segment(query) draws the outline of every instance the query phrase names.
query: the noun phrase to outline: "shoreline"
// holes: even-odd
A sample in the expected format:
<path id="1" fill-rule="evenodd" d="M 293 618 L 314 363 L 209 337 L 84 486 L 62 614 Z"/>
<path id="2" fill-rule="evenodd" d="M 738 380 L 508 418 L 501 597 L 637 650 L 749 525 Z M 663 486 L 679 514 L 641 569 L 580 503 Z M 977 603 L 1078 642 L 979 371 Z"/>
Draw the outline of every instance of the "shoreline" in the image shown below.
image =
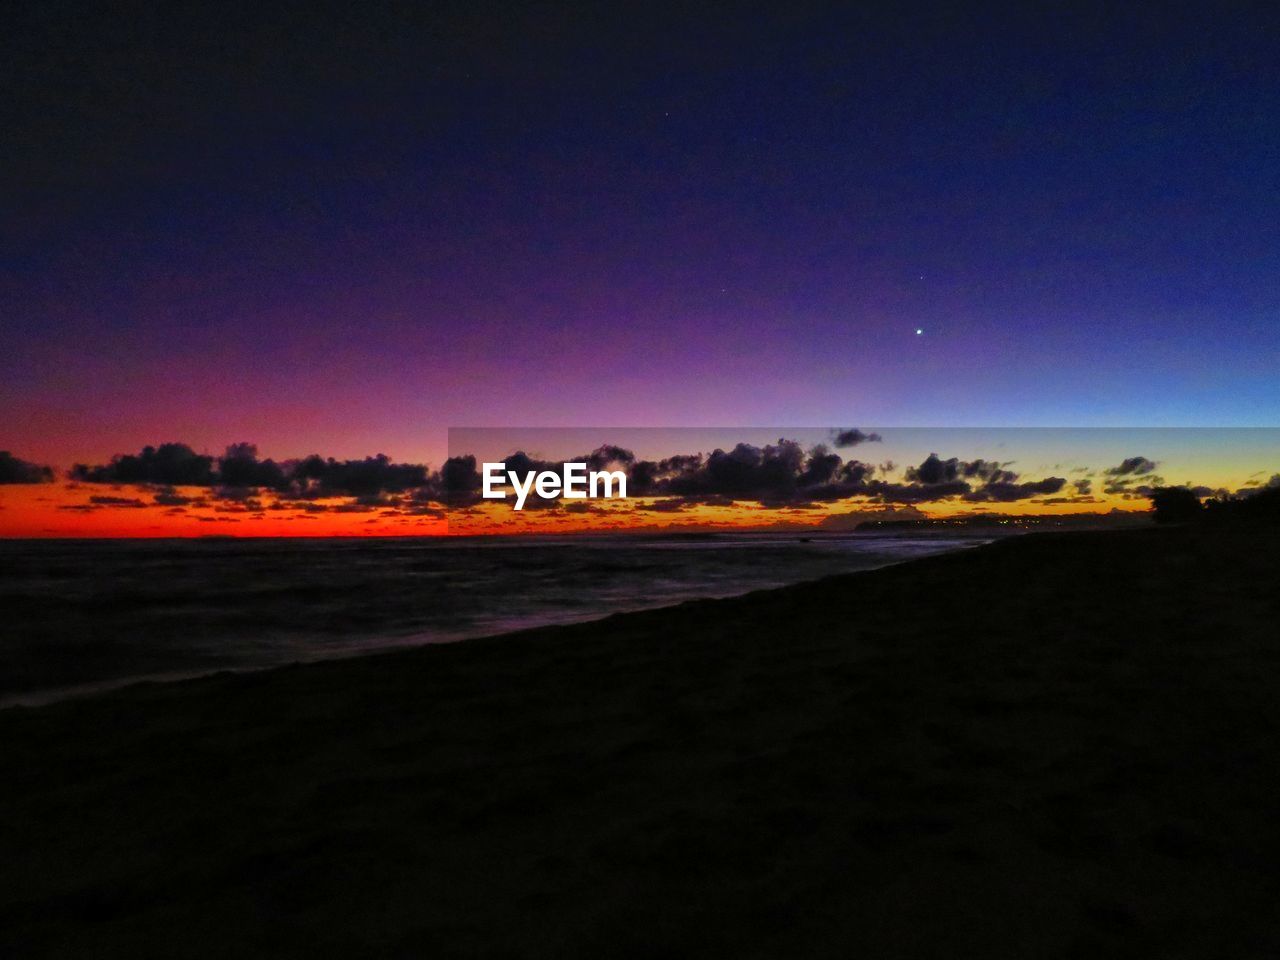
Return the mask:
<path id="1" fill-rule="evenodd" d="M 657 600 L 652 603 L 604 612 L 546 614 L 542 618 L 500 629 L 460 635 L 438 634 L 404 635 L 394 634 L 368 640 L 365 647 L 353 647 L 331 652 L 318 649 L 314 654 L 283 662 L 165 669 L 88 681 L 0 693 L 0 711 L 17 708 L 34 709 L 67 700 L 100 695 L 138 684 L 172 683 L 221 674 L 267 671 L 314 663 L 346 660 L 431 646 L 498 638 L 537 629 L 570 626 L 602 620 L 611 616 L 665 609 L 687 602 L 726 599 L 779 589 L 836 576 L 854 575 L 923 559 L 919 557 L 904 557 L 885 561 L 858 571 L 837 573 L 775 586 L 755 587 L 723 593 L 717 592 L 671 602 Z M 967 533 L 962 536 L 953 534 L 936 537 L 954 544 L 943 553 L 961 552 L 1012 536 L 1024 536 L 1029 534 L 993 533 Z M 929 539 L 928 532 L 909 532 L 905 534 L 869 534 L 861 538 L 918 541 Z M 827 534 L 830 540 L 848 538 L 850 534 Z"/>
<path id="2" fill-rule="evenodd" d="M 935 955 L 1046 956 L 1269 956 L 1280 944 L 1274 910 L 1280 829 L 1273 816 L 1280 682 L 1271 563 L 1280 539 L 1273 528 L 1155 528 L 1105 533 L 1047 533 L 783 588 L 418 649 L 127 689 L 0 715 L 14 775 L 0 797 L 0 947 L 15 955 L 224 956 L 235 949 L 271 955 L 637 957 L 661 953 L 745 956 Z"/>

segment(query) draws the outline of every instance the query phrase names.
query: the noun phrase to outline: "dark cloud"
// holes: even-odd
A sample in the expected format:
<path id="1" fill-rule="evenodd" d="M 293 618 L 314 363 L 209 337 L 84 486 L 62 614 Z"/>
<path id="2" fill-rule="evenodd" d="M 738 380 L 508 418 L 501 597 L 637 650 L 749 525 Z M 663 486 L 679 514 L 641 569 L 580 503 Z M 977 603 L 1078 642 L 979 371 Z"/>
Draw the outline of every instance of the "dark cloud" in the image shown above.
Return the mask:
<path id="1" fill-rule="evenodd" d="M 1080 496 L 1086 496 L 1091 494 L 1092 480 L 1085 478 L 1073 481 L 1072 485 L 1076 494 Z"/>
<path id="2" fill-rule="evenodd" d="M 563 462 L 544 460 L 535 458 L 520 450 L 505 458 L 502 462 L 506 471 L 523 476 L 531 472 L 537 473 L 547 471 L 560 472 L 563 466 Z"/>
<path id="3" fill-rule="evenodd" d="M 603 445 L 576 462 L 585 462 L 589 470 L 613 469 L 629 466 L 635 463 L 636 459 L 633 452 L 624 448 L 613 445 Z"/>
<path id="4" fill-rule="evenodd" d="M 398 493 L 426 487 L 431 479 L 426 464 L 395 464 L 384 453 L 361 460 L 348 460 L 322 459 L 317 455 L 312 455 L 291 466 L 289 473 L 291 487 L 297 496 L 308 497 L 341 496 L 361 496 L 387 492 Z"/>
<path id="5" fill-rule="evenodd" d="M 867 442 L 879 442 L 883 439 L 879 433 L 867 433 L 855 428 L 832 431 L 832 442 L 838 448 L 852 447 Z"/>
<path id="6" fill-rule="evenodd" d="M 708 453 L 682 454 L 655 461 L 641 460 L 625 448 L 606 444 L 569 461 L 548 461 L 520 450 L 504 458 L 504 470 L 520 475 L 545 471 L 560 473 L 565 462 L 585 463 L 589 470 L 620 470 L 627 478 L 628 498 L 656 498 L 644 510 L 670 513 L 694 504 L 764 508 L 800 508 L 858 498 L 884 504 L 909 505 L 958 498 L 973 502 L 1007 502 L 1058 493 L 1067 481 L 1056 477 L 1023 482 L 1007 463 L 981 459 L 942 458 L 933 452 L 919 464 L 907 468 L 902 482 L 884 479 L 894 465 L 847 460 L 823 444 L 806 449 L 794 440 L 782 439 L 762 447 L 744 443 Z M 383 454 L 358 460 L 339 460 L 313 455 L 293 462 L 261 459 L 252 443 L 231 444 L 217 460 L 178 443 L 145 448 L 139 455 L 120 455 L 104 466 L 77 466 L 71 474 L 82 482 L 153 487 L 153 503 L 162 506 L 207 506 L 211 500 L 223 506 L 223 512 L 293 510 L 308 514 L 395 511 L 395 515 L 436 516 L 443 505 L 462 511 L 479 504 L 482 484 L 475 456 L 451 456 L 436 473 L 423 464 L 395 463 Z M 879 440 L 878 435 L 838 430 L 834 441 L 848 445 Z M 524 509 L 557 508 L 560 497 L 541 498 L 534 491 L 525 502 Z M 203 486 L 210 490 L 209 499 L 193 499 L 176 490 L 178 486 Z M 268 505 L 261 500 L 264 492 L 276 495 Z"/>
<path id="7" fill-rule="evenodd" d="M 1140 499 L 1149 497 L 1154 490 L 1165 485 L 1165 479 L 1161 476 L 1145 472 L 1140 479 L 1136 476 L 1120 476 L 1108 475 L 1103 487 L 1103 492 L 1110 495 L 1116 495 L 1126 499 Z"/>
<path id="8" fill-rule="evenodd" d="M 944 461 L 935 453 L 931 453 L 919 466 L 906 468 L 905 476 L 907 480 L 929 485 L 948 483 L 958 479 L 977 480 L 986 483 L 1012 483 L 1017 480 L 1017 474 L 1004 469 L 1005 464 L 979 459 L 972 461 L 962 461 L 954 457 Z"/>
<path id="9" fill-rule="evenodd" d="M 1019 475 L 1008 469 L 1009 464 L 983 459 L 967 461 L 955 457 L 943 459 L 934 452 L 918 465 L 908 467 L 904 473 L 904 483 L 873 481 L 867 484 L 868 492 L 883 502 L 910 504 L 957 498 L 970 502 L 1011 502 L 1060 492 L 1066 482 L 1064 478 L 1052 477 L 1034 481 L 1019 482 Z"/>
<path id="10" fill-rule="evenodd" d="M 256 445 L 248 443 L 239 443 L 228 446 L 223 457 L 219 459 L 218 482 L 221 487 L 245 489 L 259 488 L 282 489 L 288 486 L 289 481 L 285 469 L 270 459 L 258 460 Z"/>
<path id="11" fill-rule="evenodd" d="M 609 512 L 588 502 L 575 500 L 564 504 L 562 508 L 565 513 L 572 514 L 605 514 Z"/>
<path id="12" fill-rule="evenodd" d="M 644 492 L 702 502 L 720 499 L 751 501 L 770 506 L 794 505 L 838 500 L 868 492 L 866 483 L 876 468 L 859 461 L 846 461 L 820 444 L 807 452 L 795 441 L 780 439 L 777 443 L 762 447 L 741 443 L 729 450 L 716 449 L 711 454 L 671 458 L 656 464 L 637 464 L 645 478 Z"/>
<path id="13" fill-rule="evenodd" d="M 216 488 L 213 492 L 214 497 L 219 500 L 233 502 L 243 502 L 251 500 L 257 495 L 256 488 L 235 486 Z"/>
<path id="14" fill-rule="evenodd" d="M 475 455 L 459 455 L 447 459 L 438 474 L 432 475 L 416 496 L 422 497 L 429 496 L 455 509 L 481 503 L 482 479 Z M 565 461 L 552 461 L 535 458 L 521 449 L 501 460 L 504 472 L 513 472 L 520 476 L 547 471 L 561 473 L 565 462 L 585 463 L 588 470 L 621 470 L 625 475 L 637 464 L 634 454 L 624 448 L 606 445 L 598 448 L 590 453 Z M 553 506 L 560 497 L 543 498 L 532 490 L 525 503 L 525 509 Z M 635 480 L 629 477 L 628 495 L 637 495 Z"/>
<path id="15" fill-rule="evenodd" d="M 71 471 L 72 478 L 83 482 L 158 486 L 171 492 L 176 487 L 212 487 L 220 499 L 242 500 L 261 489 L 274 490 L 301 499 L 398 493 L 428 487 L 432 477 L 424 464 L 396 464 L 383 454 L 359 460 L 339 460 L 312 455 L 301 460 L 280 462 L 259 458 L 257 447 L 249 443 L 230 444 L 220 458 L 197 454 L 186 444 L 170 443 L 145 447 L 140 454 L 115 456 L 108 464 L 92 466 L 78 463 Z"/>
<path id="16" fill-rule="evenodd" d="M 138 455 L 118 455 L 105 465 L 92 466 L 77 464 L 71 469 L 71 478 L 85 482 L 123 484 L 150 484 L 168 486 L 212 486 L 216 481 L 213 456 L 197 455 L 188 445 L 180 443 L 165 443 L 157 447 L 147 446 Z"/>
<path id="17" fill-rule="evenodd" d="M 674 478 L 700 470 L 705 462 L 701 453 L 700 454 L 678 455 L 658 461 L 640 461 L 633 464 L 629 470 L 628 491 L 631 496 L 647 496 L 656 494 L 661 487 Z"/>
<path id="18" fill-rule="evenodd" d="M 1017 483 L 1000 480 L 987 483 L 977 489 L 963 495 L 962 499 L 971 502 L 1010 502 L 1058 493 L 1066 484 L 1065 478 L 1051 477 L 1037 481 Z"/>
<path id="19" fill-rule="evenodd" d="M 934 484 L 912 483 L 899 483 L 879 481 L 870 484 L 868 492 L 881 502 L 896 504 L 913 504 L 937 501 L 959 496 L 971 491 L 971 485 L 963 480 L 957 479 Z"/>
<path id="20" fill-rule="evenodd" d="M 819 445 L 810 451 L 806 465 L 799 479 L 799 486 L 804 487 L 830 483 L 836 480 L 843 466 L 842 459 L 838 454 L 828 452 L 824 446 Z"/>
<path id="21" fill-rule="evenodd" d="M 444 518 L 448 513 L 444 510 L 436 507 L 424 506 L 406 505 L 379 511 L 379 517 L 388 518 L 421 517 Z"/>
<path id="22" fill-rule="evenodd" d="M 93 505 L 114 507 L 137 508 L 144 508 L 150 505 L 140 499 L 111 496 L 90 496 L 89 501 Z"/>
<path id="23" fill-rule="evenodd" d="M 55 479 L 52 467 L 39 465 L 14 457 L 9 451 L 0 451 L 0 485 L 34 484 L 49 483 Z"/>
<path id="24" fill-rule="evenodd" d="M 156 505 L 176 507 L 186 506 L 196 502 L 196 498 L 184 496 L 171 487 L 164 487 L 154 491 L 153 500 Z"/>
<path id="25" fill-rule="evenodd" d="M 1159 464 L 1143 456 L 1133 456 L 1123 460 L 1120 464 L 1102 471 L 1104 480 L 1103 489 L 1104 494 L 1119 496 L 1125 499 L 1147 498 L 1159 487 L 1165 484 L 1164 478 L 1153 474 Z"/>
<path id="26" fill-rule="evenodd" d="M 1107 476 L 1125 476 L 1129 475 L 1138 476 L 1150 474 L 1157 468 L 1158 464 L 1142 456 L 1134 456 L 1124 460 L 1118 465 L 1105 471 Z"/>
<path id="27" fill-rule="evenodd" d="M 798 484 L 799 475 L 804 466 L 804 455 L 799 445 L 792 441 L 780 440 L 777 445 L 768 445 L 763 448 L 741 442 L 728 451 L 717 448 L 695 469 L 687 470 L 670 479 L 666 486 L 670 493 L 694 497 L 703 494 L 727 495 L 753 499 L 786 500 Z"/>
<path id="28" fill-rule="evenodd" d="M 670 513 L 685 511 L 690 507 L 690 502 L 677 498 L 673 498 L 645 503 L 641 503 L 636 506 L 636 511 Z"/>
<path id="29" fill-rule="evenodd" d="M 473 502 L 479 498 L 482 483 L 475 456 L 467 455 L 447 458 L 440 472 L 440 492 L 447 504 L 458 504 Z"/>
<path id="30" fill-rule="evenodd" d="M 918 466 L 909 466 L 905 472 L 906 480 L 925 485 L 934 485 L 956 481 L 960 476 L 960 461 L 954 458 L 944 461 L 935 453 L 930 453 L 926 459 Z"/>

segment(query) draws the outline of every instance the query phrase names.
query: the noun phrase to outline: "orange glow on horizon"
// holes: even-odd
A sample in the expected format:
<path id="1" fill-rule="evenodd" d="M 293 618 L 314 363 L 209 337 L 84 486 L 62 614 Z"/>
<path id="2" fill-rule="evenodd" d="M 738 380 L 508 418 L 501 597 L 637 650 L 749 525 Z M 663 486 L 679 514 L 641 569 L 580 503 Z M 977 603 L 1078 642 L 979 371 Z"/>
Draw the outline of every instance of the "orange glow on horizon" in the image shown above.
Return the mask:
<path id="1" fill-rule="evenodd" d="M 0 536 L 11 538 L 194 538 L 214 536 L 259 537 L 325 537 L 568 534 L 596 532 L 670 532 L 712 530 L 849 531 L 858 520 L 962 517 L 975 514 L 1035 516 L 1146 510 L 1146 502 L 1106 496 L 1073 503 L 1020 502 L 1001 504 L 942 501 L 910 507 L 853 500 L 810 507 L 768 506 L 742 501 L 729 506 L 690 505 L 674 512 L 660 509 L 669 498 L 632 498 L 625 501 L 596 501 L 582 505 L 588 512 L 570 512 L 563 509 L 527 509 L 517 513 L 504 503 L 486 503 L 467 509 L 448 511 L 445 516 L 413 515 L 394 507 L 356 505 L 348 501 L 318 501 L 304 508 L 266 504 L 260 509 L 226 500 L 186 506 L 155 504 L 152 490 L 120 486 L 57 483 L 0 487 Z M 177 492 L 197 501 L 209 491 L 182 488 Z"/>

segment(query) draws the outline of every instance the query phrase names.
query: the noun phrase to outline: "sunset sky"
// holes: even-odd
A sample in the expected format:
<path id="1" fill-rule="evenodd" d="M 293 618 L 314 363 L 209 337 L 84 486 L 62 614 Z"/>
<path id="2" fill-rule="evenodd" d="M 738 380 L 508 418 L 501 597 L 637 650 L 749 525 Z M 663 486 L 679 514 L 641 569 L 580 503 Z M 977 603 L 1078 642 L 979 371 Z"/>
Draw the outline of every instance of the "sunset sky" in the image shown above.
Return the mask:
<path id="1" fill-rule="evenodd" d="M 341 536 L 691 530 L 718 527 L 849 532 L 862 520 L 942 518 L 994 513 L 1015 516 L 1146 511 L 1153 488 L 1186 485 L 1202 497 L 1243 495 L 1280 483 L 1280 428 L 884 428 L 470 428 L 449 430 L 449 455 L 437 466 L 397 462 L 387 457 L 274 459 L 250 445 L 236 445 L 218 453 L 203 453 L 180 444 L 164 444 L 59 472 L 11 457 L 0 457 L 0 529 L 8 536 Z M 565 461 L 623 474 L 628 485 L 626 498 L 578 500 L 529 498 L 521 511 L 513 499 L 485 500 L 480 477 L 487 461 L 523 476 L 545 470 L 559 473 Z"/>
<path id="2" fill-rule="evenodd" d="M 67 471 L 170 442 L 218 458 L 230 443 L 252 442 L 262 458 L 359 460 L 375 454 L 437 470 L 453 450 L 450 427 L 716 427 L 701 438 L 676 433 L 636 455 L 653 458 L 790 439 L 826 443 L 818 424 L 880 430 L 885 440 L 840 455 L 896 461 L 895 477 L 928 457 L 1015 460 L 1020 482 L 1096 475 L 1142 455 L 1166 481 L 1236 489 L 1280 471 L 1273 442 L 1255 437 L 1179 452 L 1119 430 L 1092 450 L 1035 446 L 1002 457 L 981 438 L 894 434 L 906 427 L 1270 426 L 1280 421 L 1280 64 L 1273 52 L 1275 15 L 1020 6 L 981 14 L 946 7 L 870 12 L 806 4 L 742 15 L 699 5 L 553 10 L 540 6 L 426 5 L 411 13 L 343 6 L 334 14 L 28 5 L 7 21 L 0 68 L 6 94 L 0 321 L 0 450 L 55 477 L 52 483 L 0 485 L 0 535 L 203 533 L 216 526 L 271 534 L 317 524 L 328 532 L 434 530 L 438 516 L 225 517 L 201 521 L 153 503 L 156 490 L 68 487 Z"/>

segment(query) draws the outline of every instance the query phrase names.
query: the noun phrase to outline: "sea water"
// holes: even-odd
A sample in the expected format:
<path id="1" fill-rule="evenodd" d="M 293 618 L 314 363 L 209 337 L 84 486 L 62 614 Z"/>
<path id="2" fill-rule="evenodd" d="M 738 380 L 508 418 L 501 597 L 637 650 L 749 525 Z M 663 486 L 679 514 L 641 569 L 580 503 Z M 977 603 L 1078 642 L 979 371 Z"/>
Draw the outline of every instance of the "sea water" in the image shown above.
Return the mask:
<path id="1" fill-rule="evenodd" d="M 252 669 L 418 644 L 455 641 L 527 627 L 578 621 L 705 597 L 720 597 L 876 567 L 973 545 L 983 539 L 953 535 L 880 535 L 702 534 L 685 536 L 609 536 L 554 539 L 461 538 L 0 541 L 0 705 L 44 702 L 64 695 L 136 679 L 184 676 L 226 669 Z"/>

